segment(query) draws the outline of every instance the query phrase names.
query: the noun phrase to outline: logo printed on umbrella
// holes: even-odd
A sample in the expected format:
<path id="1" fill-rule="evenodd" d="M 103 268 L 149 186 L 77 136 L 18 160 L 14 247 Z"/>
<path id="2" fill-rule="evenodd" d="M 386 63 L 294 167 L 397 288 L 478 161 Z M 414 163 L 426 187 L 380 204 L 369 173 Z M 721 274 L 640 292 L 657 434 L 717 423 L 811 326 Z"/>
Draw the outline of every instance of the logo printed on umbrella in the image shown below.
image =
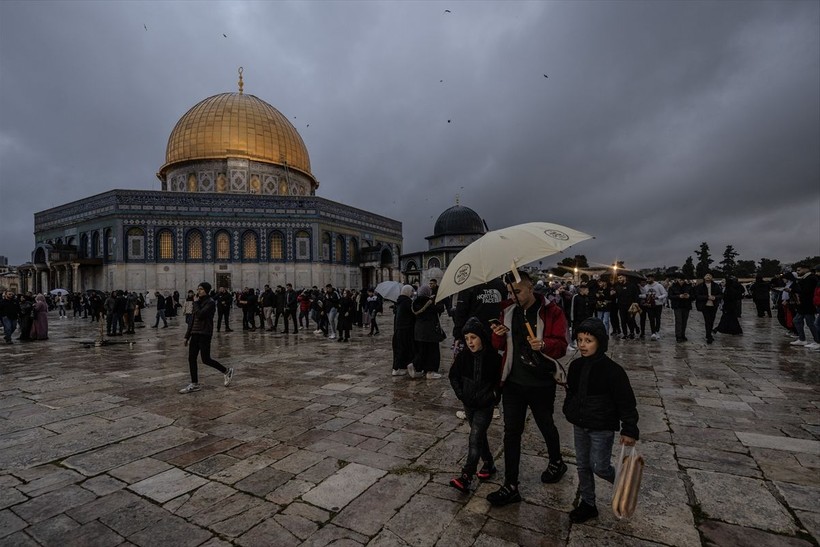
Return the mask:
<path id="1" fill-rule="evenodd" d="M 454 277 L 454 281 L 456 285 L 461 285 L 469 279 L 471 271 L 471 267 L 470 264 L 464 264 L 455 272 Z"/>
<path id="2" fill-rule="evenodd" d="M 558 240 L 566 241 L 570 239 L 566 233 L 556 230 L 545 230 L 544 232 L 547 236 L 552 238 Z"/>

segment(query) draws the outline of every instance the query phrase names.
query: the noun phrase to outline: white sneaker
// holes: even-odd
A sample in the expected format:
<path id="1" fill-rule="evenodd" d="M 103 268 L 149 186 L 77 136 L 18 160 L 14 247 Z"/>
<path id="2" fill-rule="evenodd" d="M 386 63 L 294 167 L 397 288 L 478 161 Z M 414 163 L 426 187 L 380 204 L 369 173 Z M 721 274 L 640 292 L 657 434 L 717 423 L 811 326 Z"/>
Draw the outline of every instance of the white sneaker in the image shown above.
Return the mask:
<path id="1" fill-rule="evenodd" d="M 320 329 L 318 329 L 312 332 L 315 334 L 321 334 L 324 332 Z"/>
<path id="2" fill-rule="evenodd" d="M 234 368 L 228 368 L 228 369 L 224 376 L 224 386 L 227 387 L 230 385 L 234 372 Z"/>
<path id="3" fill-rule="evenodd" d="M 466 418 L 466 412 L 463 410 L 458 410 L 456 413 L 456 417 L 462 420 L 465 420 Z"/>
<path id="4" fill-rule="evenodd" d="M 820 348 L 820 344 L 816 343 L 815 341 L 804 346 L 806 350 L 807 349 L 814 350 Z"/>
<path id="5" fill-rule="evenodd" d="M 805 346 L 809 343 L 807 341 L 798 339 L 790 343 L 791 346 Z"/>
<path id="6" fill-rule="evenodd" d="M 184 394 L 185 394 L 201 390 L 201 386 L 197 383 L 190 383 L 189 385 L 179 390 L 179 393 Z"/>
<path id="7" fill-rule="evenodd" d="M 494 409 L 493 418 L 496 419 L 497 419 L 501 417 L 500 410 L 497 408 Z"/>
<path id="8" fill-rule="evenodd" d="M 430 379 L 439 379 L 443 377 L 443 375 L 437 372 L 428 372 L 427 374 L 427 378 Z"/>
<path id="9" fill-rule="evenodd" d="M 407 367 L 407 373 L 410 378 L 416 378 L 416 372 L 413 363 L 409 363 Z"/>
<path id="10" fill-rule="evenodd" d="M 392 371 L 392 376 L 402 376 L 406 374 L 407 374 L 407 369 L 396 369 Z"/>
<path id="11" fill-rule="evenodd" d="M 336 339 L 336 335 L 334 334 L 332 334 L 328 336 L 328 339 L 332 339 L 330 340 Z"/>
<path id="12" fill-rule="evenodd" d="M 655 333 L 650 336 L 651 340 L 656 341 L 660 338 L 659 337 L 657 333 Z"/>

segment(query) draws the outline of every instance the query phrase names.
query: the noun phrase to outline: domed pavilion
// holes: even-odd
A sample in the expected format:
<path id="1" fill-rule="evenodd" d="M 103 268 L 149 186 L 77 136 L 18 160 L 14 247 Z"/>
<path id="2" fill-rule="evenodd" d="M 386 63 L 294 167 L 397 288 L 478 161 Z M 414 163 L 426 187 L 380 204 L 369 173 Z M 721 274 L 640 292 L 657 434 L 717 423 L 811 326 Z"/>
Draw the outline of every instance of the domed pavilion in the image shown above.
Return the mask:
<path id="1" fill-rule="evenodd" d="M 22 291 L 44 292 L 56 288 L 74 290 L 184 291 L 203 281 L 233 289 L 292 283 L 296 288 L 331 283 L 339 287 L 371 286 L 383 280 L 398 279 L 402 236 L 400 221 L 315 196 L 320 184 L 312 172 L 308 151 L 301 136 L 285 115 L 260 98 L 244 93 L 241 68 L 238 92 L 218 94 L 200 101 L 179 119 L 168 138 L 165 160 L 159 169 L 160 191 L 114 190 L 35 213 L 35 245 L 31 262 L 19 268 Z"/>
<path id="2" fill-rule="evenodd" d="M 428 242 L 428 250 L 406 254 L 400 257 L 402 274 L 406 283 L 425 283 L 435 277 L 439 282 L 443 274 L 453 257 L 465 247 L 479 238 L 488 231 L 485 221 L 473 209 L 457 204 L 442 212 L 435 223 L 432 235 L 425 238 Z"/>

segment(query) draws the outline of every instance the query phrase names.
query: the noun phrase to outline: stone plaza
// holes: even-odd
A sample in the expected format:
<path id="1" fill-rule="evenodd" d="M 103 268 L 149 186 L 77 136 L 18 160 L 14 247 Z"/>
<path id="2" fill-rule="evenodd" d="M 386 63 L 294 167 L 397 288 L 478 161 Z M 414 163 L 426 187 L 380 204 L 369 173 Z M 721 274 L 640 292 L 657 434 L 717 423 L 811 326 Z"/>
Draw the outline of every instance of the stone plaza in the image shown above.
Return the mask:
<path id="1" fill-rule="evenodd" d="M 557 485 L 543 485 L 538 478 L 546 465 L 546 449 L 534 424 L 528 420 L 522 455 L 521 503 L 493 509 L 484 497 L 503 481 L 502 418 L 492 424 L 489 443 L 498 456 L 499 475 L 465 496 L 447 484 L 458 473 L 466 453 L 468 426 L 454 415 L 459 407 L 447 380 L 419 380 L 391 376 L 390 313 L 380 319 L 383 335 L 374 337 L 355 327 L 351 342 L 343 345 L 314 334 L 312 328 L 290 336 L 257 331 L 214 334 L 213 355 L 237 372 L 229 388 L 215 370 L 199 366 L 203 391 L 182 396 L 176 392 L 189 381 L 183 319 L 173 319 L 168 329 L 145 328 L 97 347 L 98 324 L 50 314 L 50 340 L 0 346 L 0 545 L 155 546 L 465 546 L 562 545 L 655 546 L 812 546 L 820 541 L 820 353 L 794 347 L 775 319 L 757 318 L 748 302 L 742 320 L 744 337 L 718 336 L 714 345 L 704 344 L 700 315 L 693 311 L 687 343 L 675 344 L 669 310 L 665 310 L 661 341 L 611 341 L 609 355 L 627 369 L 639 402 L 641 441 L 637 444 L 647 461 L 636 515 L 619 522 L 607 506 L 612 488 L 597 481 L 600 517 L 578 526 L 569 522 L 577 488 L 571 430 L 560 411 L 560 388 L 555 416 L 569 471 Z M 442 344 L 442 371 L 450 364 L 449 339 Z"/>

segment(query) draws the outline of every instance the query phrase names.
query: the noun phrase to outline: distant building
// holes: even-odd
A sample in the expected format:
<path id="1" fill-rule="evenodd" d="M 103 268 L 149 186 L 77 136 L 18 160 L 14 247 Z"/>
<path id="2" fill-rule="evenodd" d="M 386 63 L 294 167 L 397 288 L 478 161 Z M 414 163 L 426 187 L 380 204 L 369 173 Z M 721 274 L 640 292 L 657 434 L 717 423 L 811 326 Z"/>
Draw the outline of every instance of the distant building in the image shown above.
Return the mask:
<path id="1" fill-rule="evenodd" d="M 8 266 L 8 258 L 5 256 L 0 255 L 0 266 Z"/>
<path id="2" fill-rule="evenodd" d="M 59 287 L 74 291 L 89 289 L 184 291 L 203 281 L 233 289 L 292 283 L 297 287 L 330 284 L 342 287 L 360 287 L 399 277 L 402 225 L 397 220 L 315 196 L 319 183 L 312 173 L 307 148 L 294 126 L 276 109 L 256 96 L 244 94 L 240 70 L 239 92 L 214 95 L 193 106 L 177 123 L 168 140 L 165 162 L 157 174 L 162 184 L 162 191 L 114 190 L 35 213 L 35 245 L 31 262 L 19 267 L 21 287 L 40 293 Z"/>
<path id="3" fill-rule="evenodd" d="M 428 244 L 428 250 L 401 255 L 401 272 L 405 282 L 409 284 L 418 283 L 425 283 L 434 277 L 440 282 L 443 274 L 453 257 L 465 247 L 482 236 L 487 230 L 486 223 L 473 209 L 457 204 L 443 212 L 438 218 L 434 226 L 433 235 L 426 237 Z"/>

